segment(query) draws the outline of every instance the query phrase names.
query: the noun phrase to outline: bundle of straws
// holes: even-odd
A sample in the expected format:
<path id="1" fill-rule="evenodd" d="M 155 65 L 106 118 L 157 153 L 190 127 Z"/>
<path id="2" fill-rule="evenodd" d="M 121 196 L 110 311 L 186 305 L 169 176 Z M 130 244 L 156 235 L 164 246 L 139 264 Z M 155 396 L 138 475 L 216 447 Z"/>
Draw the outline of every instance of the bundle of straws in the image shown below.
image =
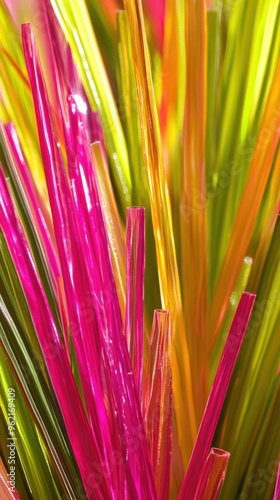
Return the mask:
<path id="1" fill-rule="evenodd" d="M 207 500 L 219 498 L 227 500 L 279 500 L 280 404 L 280 265 L 280 160 L 279 145 L 280 115 L 279 2 L 275 0 L 2 0 L 0 7 L 0 42 L 1 346 L 1 499 L 21 499 Z"/>

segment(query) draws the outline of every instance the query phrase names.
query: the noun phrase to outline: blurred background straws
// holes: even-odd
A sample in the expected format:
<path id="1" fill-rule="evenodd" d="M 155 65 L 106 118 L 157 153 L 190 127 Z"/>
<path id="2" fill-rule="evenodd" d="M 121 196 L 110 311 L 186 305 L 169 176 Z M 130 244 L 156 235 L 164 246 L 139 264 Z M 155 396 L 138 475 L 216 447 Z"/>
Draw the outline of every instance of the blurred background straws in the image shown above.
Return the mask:
<path id="1" fill-rule="evenodd" d="M 278 500 L 280 440 L 279 416 L 280 246 L 280 172 L 279 149 L 280 114 L 279 3 L 275 0 L 186 0 L 28 0 L 3 0 L 0 5 L 0 39 L 1 345 L 1 433 L 0 498 L 97 499 L 252 499 Z M 7 446 L 12 438 L 16 452 Z"/>

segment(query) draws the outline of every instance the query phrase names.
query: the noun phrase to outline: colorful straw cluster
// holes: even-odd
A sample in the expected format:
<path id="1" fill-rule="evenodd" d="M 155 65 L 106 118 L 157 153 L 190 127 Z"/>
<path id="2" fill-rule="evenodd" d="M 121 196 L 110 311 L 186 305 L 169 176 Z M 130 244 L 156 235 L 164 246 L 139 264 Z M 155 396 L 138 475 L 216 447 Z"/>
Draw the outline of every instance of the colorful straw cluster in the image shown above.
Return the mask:
<path id="1" fill-rule="evenodd" d="M 211 500 L 219 497 L 226 500 L 280 500 L 280 383 L 280 217 L 280 158 L 279 150 L 280 116 L 279 1 L 273 0 L 38 0 L 3 0 L 0 6 L 0 42 L 1 346 L 1 424 L 0 499 L 19 499 Z"/>

